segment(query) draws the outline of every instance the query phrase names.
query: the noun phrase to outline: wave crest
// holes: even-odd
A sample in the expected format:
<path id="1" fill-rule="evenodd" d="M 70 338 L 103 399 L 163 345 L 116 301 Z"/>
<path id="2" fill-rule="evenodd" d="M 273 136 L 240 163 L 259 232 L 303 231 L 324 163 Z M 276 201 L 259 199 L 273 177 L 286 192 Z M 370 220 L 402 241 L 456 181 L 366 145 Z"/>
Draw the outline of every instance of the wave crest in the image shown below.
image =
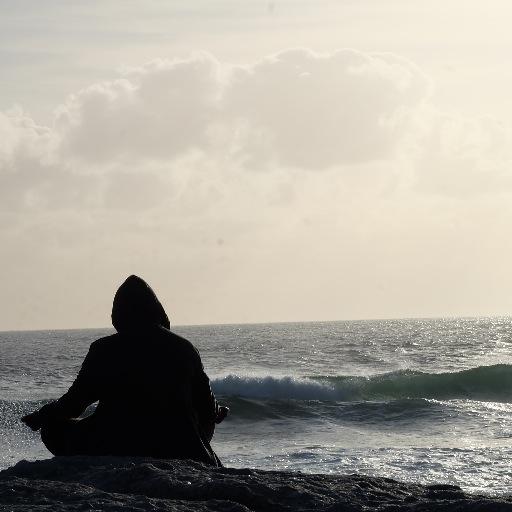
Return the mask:
<path id="1" fill-rule="evenodd" d="M 271 376 L 251 376 L 229 375 L 211 380 L 214 393 L 220 395 L 253 398 L 334 401 L 354 401 L 412 399 L 422 398 L 431 399 L 469 399 L 487 401 L 512 402 L 512 365 L 502 365 L 484 366 L 456 372 L 437 373 L 433 374 L 410 370 L 404 370 L 367 377 L 355 376 L 327 376 L 299 378 L 288 376 L 283 377 Z"/>

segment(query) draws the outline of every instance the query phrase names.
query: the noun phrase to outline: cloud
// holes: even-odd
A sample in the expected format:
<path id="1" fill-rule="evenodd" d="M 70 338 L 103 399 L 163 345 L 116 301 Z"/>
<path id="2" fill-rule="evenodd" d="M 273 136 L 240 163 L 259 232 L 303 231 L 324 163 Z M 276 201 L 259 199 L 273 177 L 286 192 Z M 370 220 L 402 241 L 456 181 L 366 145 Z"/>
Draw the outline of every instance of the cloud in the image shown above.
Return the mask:
<path id="1" fill-rule="evenodd" d="M 26 157 L 32 157 L 44 160 L 48 155 L 48 151 L 52 145 L 53 134 L 51 129 L 47 127 L 37 125 L 35 121 L 23 111 L 19 106 L 4 113 L 0 112 L 0 171 L 5 173 L 13 170 L 14 161 L 21 153 Z"/>
<path id="2" fill-rule="evenodd" d="M 207 144 L 207 134 L 215 115 L 220 87 L 218 74 L 219 64 L 211 57 L 202 56 L 185 61 L 155 61 L 133 71 L 125 78 L 94 85 L 69 97 L 65 104 L 58 109 L 56 128 L 61 139 L 61 149 L 64 155 L 88 162 L 109 162 L 113 159 L 164 159 L 177 158 L 193 148 L 204 148 Z"/>
<path id="3" fill-rule="evenodd" d="M 229 115 L 236 119 L 245 130 L 240 152 L 264 165 L 268 160 L 278 164 L 310 169 L 320 169 L 331 166 L 389 158 L 407 132 L 411 113 L 428 96 L 429 82 L 417 67 L 401 58 L 388 54 L 366 54 L 352 50 L 341 50 L 332 54 L 322 55 L 306 50 L 299 49 L 286 51 L 265 59 L 253 66 L 233 69 L 232 82 L 225 101 Z"/>
<path id="4" fill-rule="evenodd" d="M 0 208 L 4 210 L 16 209 L 25 207 L 30 208 L 37 202 L 37 190 L 45 186 L 55 178 L 54 171 L 56 163 L 52 155 L 56 144 L 55 135 L 50 128 L 37 125 L 33 119 L 23 112 L 21 108 L 15 108 L 5 113 L 0 113 Z"/>
<path id="5" fill-rule="evenodd" d="M 411 164 L 415 170 L 415 190 L 426 193 L 453 196 L 460 198 L 485 195 L 508 194 L 512 189 L 512 153 L 510 147 L 511 138 L 509 130 L 504 124 L 490 118 L 478 119 L 471 119 L 435 112 L 428 117 L 429 121 L 424 132 L 418 130 L 416 143 L 417 153 L 411 156 Z"/>
<path id="6" fill-rule="evenodd" d="M 369 54 L 348 50 L 322 55 L 302 48 L 282 52 L 249 66 L 229 66 L 206 54 L 180 61 L 155 61 L 130 71 L 124 78 L 94 85 L 70 97 L 58 111 L 56 126 L 61 139 L 61 150 L 71 158 L 100 163 L 113 159 L 175 159 L 197 150 L 259 166 L 280 165 L 317 169 L 347 163 L 368 161 L 389 157 L 407 130 L 410 114 L 427 96 L 430 82 L 413 64 L 393 55 Z"/>
<path id="7" fill-rule="evenodd" d="M 212 206 L 228 202 L 228 197 L 246 195 L 243 204 L 252 204 L 251 195 L 270 196 L 270 202 L 290 201 L 294 194 L 286 180 L 279 187 L 287 193 L 276 195 L 271 186 L 250 175 L 252 170 L 320 170 L 392 158 L 408 133 L 413 114 L 428 95 L 429 82 L 414 65 L 396 56 L 343 50 L 329 54 L 317 54 L 304 48 L 284 51 L 247 66 L 223 64 L 207 53 L 182 60 L 156 60 L 139 67 L 129 69 L 118 79 L 97 83 L 71 95 L 57 109 L 52 127 L 40 126 L 19 107 L 0 115 L 0 171 L 2 208 L 37 212 L 64 209 L 104 209 L 145 210 L 167 203 L 181 203 L 181 215 L 192 209 L 211 212 Z"/>
<path id="8" fill-rule="evenodd" d="M 462 120 L 438 111 L 429 103 L 431 81 L 412 63 L 393 54 L 370 54 L 347 49 L 322 55 L 303 48 L 283 51 L 249 65 L 230 65 L 204 53 L 183 60 L 156 60 L 139 67 L 128 69 L 118 79 L 97 83 L 69 96 L 56 110 L 53 126 L 40 126 L 19 107 L 0 115 L 0 209 L 34 214 L 60 210 L 81 210 L 107 216 L 111 209 L 128 215 L 151 210 L 176 219 L 202 218 L 209 222 L 226 222 L 232 215 L 247 226 L 279 212 L 308 195 L 304 187 L 317 191 L 317 200 L 332 195 L 331 190 L 343 190 L 339 197 L 381 197 L 407 190 L 413 193 L 460 195 L 500 192 L 510 189 L 509 133 L 493 121 Z M 305 171 L 323 171 L 310 181 Z"/>

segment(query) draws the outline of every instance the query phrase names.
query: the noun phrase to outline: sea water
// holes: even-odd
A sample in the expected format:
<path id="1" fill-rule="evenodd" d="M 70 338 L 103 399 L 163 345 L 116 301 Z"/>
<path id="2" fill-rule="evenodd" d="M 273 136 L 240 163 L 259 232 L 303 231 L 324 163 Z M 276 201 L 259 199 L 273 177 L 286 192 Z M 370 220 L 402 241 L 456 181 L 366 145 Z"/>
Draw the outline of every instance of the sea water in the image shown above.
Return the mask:
<path id="1" fill-rule="evenodd" d="M 355 473 L 385 476 L 404 481 L 459 484 L 466 491 L 493 494 L 509 492 L 512 482 L 512 318 L 476 318 L 360 321 L 175 327 L 176 332 L 192 341 L 198 349 L 219 401 L 232 409 L 229 416 L 217 429 L 212 445 L 226 466 L 328 473 Z M 36 434 L 19 422 L 19 418 L 65 392 L 74 378 L 91 342 L 113 332 L 108 329 L 0 333 L 0 470 L 22 459 L 46 458 L 50 456 Z"/>

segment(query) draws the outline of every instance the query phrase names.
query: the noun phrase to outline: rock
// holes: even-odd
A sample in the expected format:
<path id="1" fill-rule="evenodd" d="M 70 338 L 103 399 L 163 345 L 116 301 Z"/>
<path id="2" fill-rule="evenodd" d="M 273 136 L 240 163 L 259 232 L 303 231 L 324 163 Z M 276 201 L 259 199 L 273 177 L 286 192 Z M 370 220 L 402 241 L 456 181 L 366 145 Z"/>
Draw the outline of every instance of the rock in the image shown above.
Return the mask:
<path id="1" fill-rule="evenodd" d="M 215 468 L 191 461 L 109 457 L 56 457 L 52 459 L 33 462 L 21 461 L 13 467 L 0 472 L 0 511 L 72 511 L 76 510 L 127 511 L 220 511 L 224 512 L 269 511 L 323 511 L 327 512 L 396 511 L 512 511 L 512 497 L 495 498 L 467 495 L 458 487 L 445 485 L 425 486 L 403 483 L 385 478 L 377 478 L 359 475 L 331 475 L 225 468 Z"/>

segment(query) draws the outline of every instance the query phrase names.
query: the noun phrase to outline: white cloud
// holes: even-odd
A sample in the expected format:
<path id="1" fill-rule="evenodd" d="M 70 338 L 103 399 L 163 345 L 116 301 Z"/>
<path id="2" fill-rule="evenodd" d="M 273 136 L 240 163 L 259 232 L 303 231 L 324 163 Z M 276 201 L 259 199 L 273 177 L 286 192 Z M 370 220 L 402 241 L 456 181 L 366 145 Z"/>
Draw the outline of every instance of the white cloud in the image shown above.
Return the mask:
<path id="1" fill-rule="evenodd" d="M 427 118 L 429 122 L 423 127 L 424 131 L 419 130 L 416 135 L 416 155 L 411 154 L 411 164 L 415 171 L 415 191 L 431 194 L 439 194 L 463 198 L 472 196 L 508 194 L 512 191 L 512 152 L 510 148 L 511 137 L 509 129 L 503 124 L 489 118 L 481 119 L 469 119 L 433 111 Z"/>
<path id="2" fill-rule="evenodd" d="M 217 74 L 219 64 L 212 58 L 204 56 L 184 61 L 155 61 L 130 73 L 126 78 L 94 85 L 68 98 L 67 102 L 59 108 L 56 123 L 57 130 L 62 139 L 62 150 L 65 155 L 89 162 L 109 162 L 113 159 L 163 159 L 176 158 L 193 148 L 204 147 L 207 143 L 207 132 L 212 122 L 220 89 Z"/>
<path id="3" fill-rule="evenodd" d="M 509 133 L 495 121 L 463 120 L 437 111 L 429 102 L 430 80 L 413 64 L 392 54 L 368 54 L 347 49 L 321 55 L 306 49 L 287 50 L 245 66 L 222 63 L 206 53 L 182 60 L 155 60 L 143 66 L 129 69 L 117 80 L 98 83 L 70 96 L 57 108 L 53 126 L 40 126 L 19 108 L 0 114 L 0 170 L 2 209 L 26 209 L 34 211 L 77 208 L 137 210 L 165 207 L 180 215 L 189 215 L 192 211 L 210 215 L 222 205 L 229 210 L 234 196 L 239 207 L 249 210 L 256 197 L 267 198 L 269 205 L 293 201 L 300 183 L 297 173 L 307 170 L 336 169 L 347 187 L 362 192 L 366 187 L 389 195 L 394 188 L 453 195 L 509 190 L 510 180 Z M 258 179 L 251 170 L 272 169 L 273 178 Z M 285 177 L 275 189 L 279 173 Z"/>
<path id="4" fill-rule="evenodd" d="M 221 63 L 210 55 L 202 54 L 183 60 L 155 60 L 141 67 L 129 69 L 120 79 L 95 84 L 70 96 L 57 110 L 53 127 L 40 126 L 19 108 L 0 115 L 0 173 L 2 184 L 3 208 L 29 208 L 39 210 L 80 207 L 101 208 L 147 209 L 171 198 L 187 204 L 188 198 L 182 193 L 190 188 L 186 180 L 194 184 L 197 194 L 204 188 L 200 181 L 211 181 L 200 207 L 207 210 L 209 201 L 216 203 L 223 194 L 223 181 L 244 189 L 234 193 L 251 193 L 250 177 L 232 178 L 232 174 L 243 173 L 246 168 L 256 169 L 269 168 L 322 169 L 391 158 L 408 133 L 412 116 L 428 93 L 428 81 L 414 65 L 392 55 L 372 55 L 350 50 L 341 50 L 332 54 L 316 54 L 303 48 L 281 52 L 251 65 L 237 66 Z"/>
<path id="5" fill-rule="evenodd" d="M 246 67 L 224 65 L 207 54 L 181 61 L 155 61 L 128 73 L 125 78 L 92 86 L 69 98 L 59 110 L 56 124 L 65 154 L 89 162 L 103 162 L 112 159 L 174 159 L 196 149 L 225 157 L 235 156 L 241 162 L 252 162 L 264 166 L 271 164 L 316 169 L 357 161 L 361 162 L 389 157 L 408 128 L 410 112 L 424 100 L 428 92 L 428 81 L 414 65 L 393 55 L 369 55 L 351 50 L 343 50 L 327 55 L 316 54 L 307 50 L 298 49 L 285 51 Z"/>
<path id="6" fill-rule="evenodd" d="M 321 55 L 305 50 L 298 49 L 283 52 L 263 60 L 252 67 L 235 69 L 226 101 L 229 113 L 246 129 L 240 151 L 265 165 L 265 161 L 273 161 L 278 165 L 287 165 L 301 168 L 316 169 L 356 162 L 364 162 L 391 157 L 408 129 L 411 112 L 426 98 L 429 88 L 429 81 L 414 65 L 393 55 L 377 54 L 366 54 L 352 50 L 343 50 L 327 55 Z"/>
<path id="7" fill-rule="evenodd" d="M 44 162 L 48 161 L 49 153 L 53 145 L 54 140 L 54 136 L 51 129 L 47 127 L 37 125 L 35 121 L 20 108 L 16 107 L 5 113 L 0 112 L 0 172 L 4 173 L 11 172 L 16 172 L 16 159 L 20 157 L 37 159 Z"/>
<path id="8" fill-rule="evenodd" d="M 33 206 L 37 195 L 36 191 L 55 178 L 54 167 L 56 163 L 53 154 L 56 142 L 55 136 L 50 128 L 39 126 L 18 107 L 6 113 L 0 113 L 0 208 L 7 210 Z"/>

